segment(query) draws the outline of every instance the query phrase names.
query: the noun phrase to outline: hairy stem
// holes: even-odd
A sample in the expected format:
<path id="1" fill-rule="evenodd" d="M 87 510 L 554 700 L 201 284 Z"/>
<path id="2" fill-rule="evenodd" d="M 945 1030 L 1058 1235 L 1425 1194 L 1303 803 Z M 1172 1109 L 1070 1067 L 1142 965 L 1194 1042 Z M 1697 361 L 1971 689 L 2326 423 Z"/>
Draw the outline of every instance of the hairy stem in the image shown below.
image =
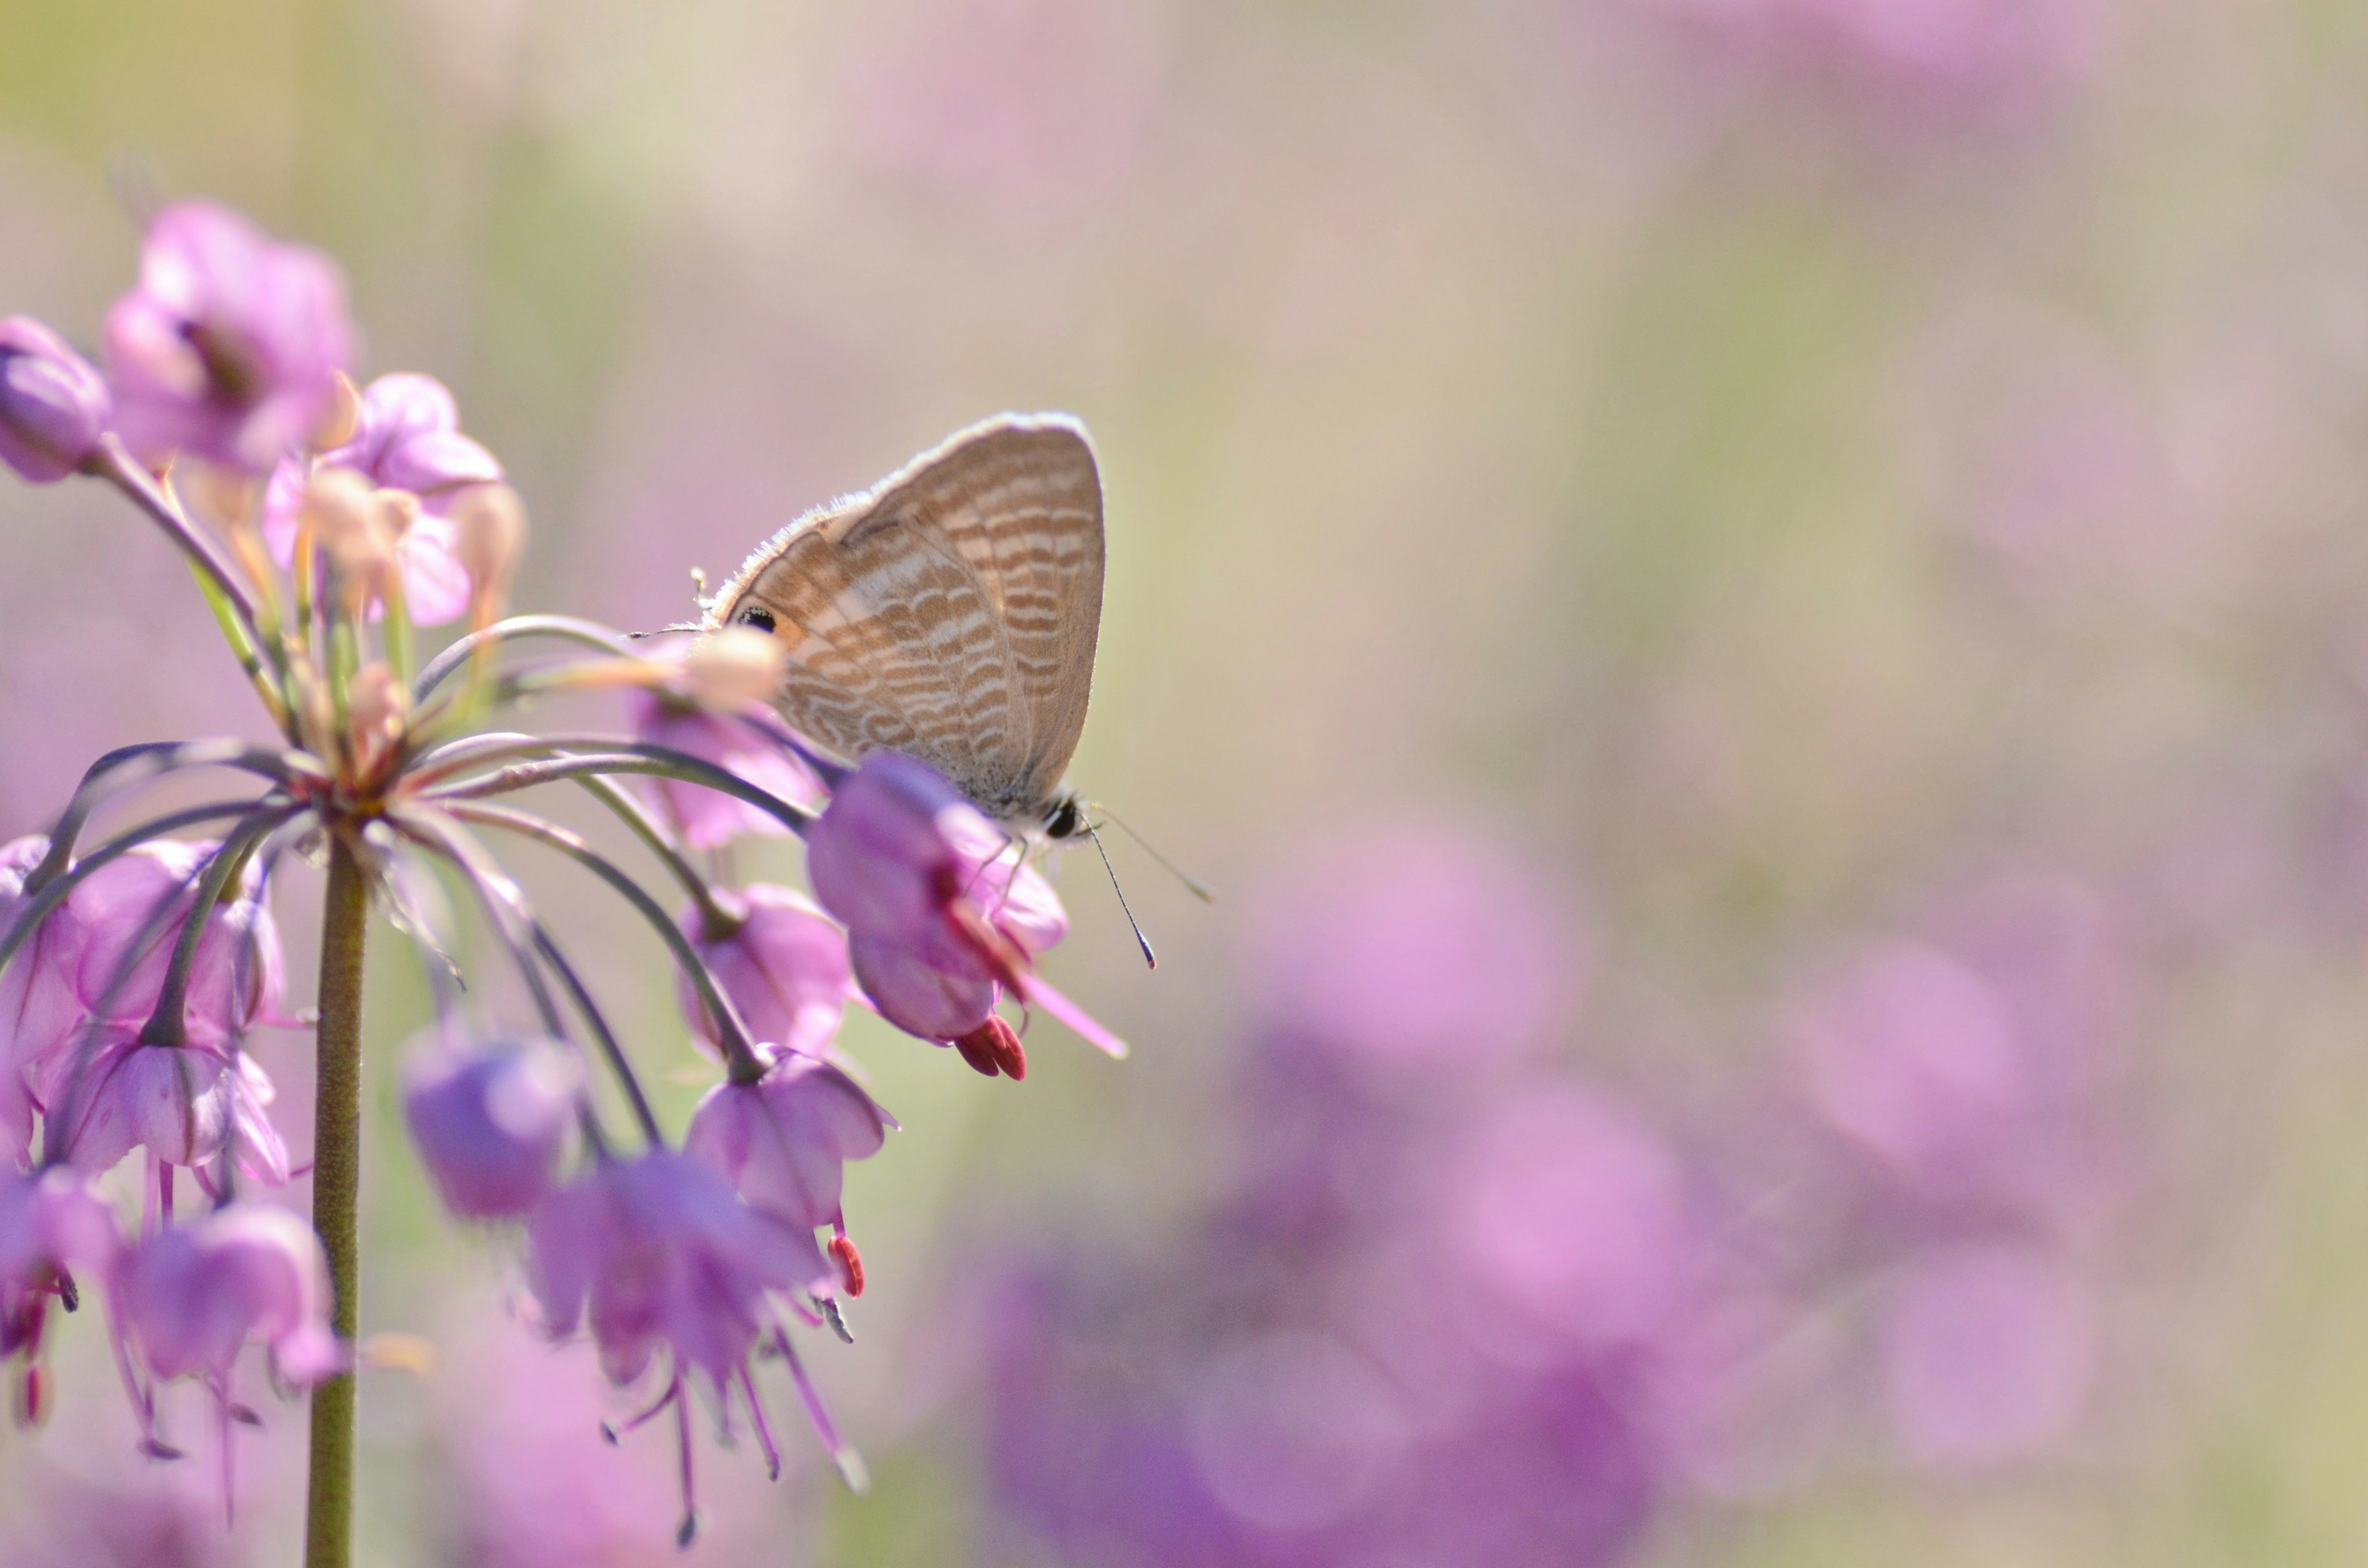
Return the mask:
<path id="1" fill-rule="evenodd" d="M 349 1346 L 357 1335 L 359 1181 L 360 1157 L 362 965 L 368 908 L 367 878 L 353 847 L 344 836 L 333 834 L 324 904 L 319 995 L 313 1221 L 327 1254 L 334 1293 L 333 1329 Z M 305 1568 L 348 1568 L 351 1563 L 355 1436 L 355 1374 L 347 1369 L 317 1385 L 312 1392 Z"/>

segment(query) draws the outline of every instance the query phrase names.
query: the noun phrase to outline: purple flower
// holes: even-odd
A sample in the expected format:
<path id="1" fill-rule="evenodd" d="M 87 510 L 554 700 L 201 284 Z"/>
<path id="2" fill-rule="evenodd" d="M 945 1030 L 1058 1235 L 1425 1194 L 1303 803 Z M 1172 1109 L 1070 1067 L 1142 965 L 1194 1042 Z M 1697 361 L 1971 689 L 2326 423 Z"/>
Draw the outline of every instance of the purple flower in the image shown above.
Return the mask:
<path id="1" fill-rule="evenodd" d="M 412 1048 L 405 1114 L 422 1160 L 449 1209 L 464 1218 L 510 1219 L 527 1213 L 544 1196 L 580 1097 L 581 1074 L 577 1062 L 554 1041 L 537 1040 L 472 1047 L 438 1029 Z"/>
<path id="2" fill-rule="evenodd" d="M 841 782 L 808 837 L 809 876 L 819 901 L 847 926 L 854 976 L 884 1017 L 921 1038 L 948 1043 L 984 1028 L 1004 987 L 1053 1013 L 1102 1048 L 1122 1055 L 1125 1047 L 1030 972 L 1030 960 L 1065 935 L 1066 916 L 1048 882 L 1030 866 L 1001 861 L 1011 841 L 951 784 L 921 762 L 879 751 Z"/>
<path id="3" fill-rule="evenodd" d="M 841 1202 L 843 1164 L 876 1153 L 895 1121 L 851 1078 L 835 1064 L 787 1053 L 755 1085 L 721 1084 L 710 1091 L 695 1110 L 684 1138 L 684 1153 L 721 1172 L 750 1206 L 808 1232 L 828 1225 L 843 1231 Z"/>
<path id="4" fill-rule="evenodd" d="M 274 242 L 236 213 L 208 202 L 181 202 L 164 209 L 151 225 L 143 244 L 140 284 L 110 308 L 105 325 L 105 355 L 121 433 L 135 451 L 153 460 L 179 450 L 260 474 L 306 440 L 333 404 L 336 374 L 348 365 L 350 333 L 341 275 L 331 260 L 309 247 Z"/>
<path id="5" fill-rule="evenodd" d="M 91 1024 L 135 1034 L 155 1006 L 185 916 L 166 918 L 146 946 L 134 949 L 153 916 L 191 898 L 206 858 L 218 847 L 211 843 L 160 840 L 140 846 L 83 879 L 10 966 L 11 978 L 0 986 L 0 1032 L 12 1060 L 40 1085 L 43 1103 L 54 1105 L 63 1084 L 49 1077 L 73 1074 L 75 1035 Z M 251 883 L 211 910 L 195 955 L 184 1021 L 189 1041 L 219 1050 L 279 1011 L 285 965 L 275 922 Z M 0 914 L 21 891 L 23 869 L 39 858 L 31 840 L 21 840 L 0 851 Z"/>
<path id="6" fill-rule="evenodd" d="M 103 1042 L 84 1062 L 82 1051 L 67 1052 L 51 1074 L 50 1151 L 91 1176 L 102 1174 L 136 1147 L 169 1165 L 202 1166 L 229 1148 L 243 1174 L 268 1186 L 283 1186 L 291 1175 L 288 1149 L 265 1110 L 275 1096 L 272 1084 L 255 1058 L 194 1043 L 178 1046 L 145 1043 L 131 1033 Z"/>
<path id="7" fill-rule="evenodd" d="M 847 938 L 839 927 L 794 890 L 773 884 L 753 884 L 734 894 L 745 907 L 744 923 L 723 936 L 711 937 L 697 905 L 686 909 L 680 923 L 743 1020 L 753 1040 L 782 1051 L 818 1057 L 825 1052 L 837 1030 L 852 985 Z M 682 1006 L 701 1043 L 721 1047 L 716 1025 L 687 978 L 678 982 Z"/>
<path id="8" fill-rule="evenodd" d="M 320 465 L 357 471 L 375 487 L 417 496 L 419 506 L 401 509 L 402 528 L 394 544 L 406 612 L 418 625 L 442 624 L 467 611 L 472 585 L 458 554 L 452 506 L 468 486 L 502 482 L 503 467 L 483 446 L 461 433 L 453 397 L 441 383 L 425 374 L 399 373 L 378 378 L 360 394 L 359 424 L 351 440 L 320 455 Z M 283 567 L 290 562 L 307 483 L 308 464 L 285 457 L 274 470 L 266 495 L 263 527 L 267 545 Z"/>
<path id="9" fill-rule="evenodd" d="M 833 1274 L 812 1233 L 741 1203 L 726 1178 L 700 1161 L 659 1149 L 630 1160 L 602 1159 L 587 1176 L 546 1196 L 529 1219 L 530 1278 L 550 1331 L 562 1336 L 586 1322 L 609 1379 L 620 1385 L 638 1380 L 663 1348 L 669 1353 L 665 1392 L 632 1426 L 674 1408 L 682 1449 L 685 1520 L 679 1540 L 687 1543 L 695 1528 L 689 1460 L 688 1373 L 702 1373 L 718 1404 L 728 1411 L 734 1388 L 745 1397 L 761 1446 L 776 1473 L 780 1463 L 749 1372 L 748 1360 L 764 1335 L 797 1366 L 768 1298 L 802 1291 L 827 1295 Z M 810 1388 L 802 1390 L 826 1444 L 839 1448 Z"/>
<path id="10" fill-rule="evenodd" d="M 776 742 L 745 721 L 711 711 L 665 692 L 636 690 L 627 694 L 632 727 L 636 740 L 671 747 L 725 769 L 785 801 L 803 806 L 819 805 L 824 792 L 809 772 Z M 716 849 L 740 835 L 781 835 L 789 831 L 777 818 L 746 802 L 699 785 L 658 778 L 649 783 L 658 807 L 682 839 L 694 849 Z"/>
<path id="11" fill-rule="evenodd" d="M 20 1356 L 28 1362 L 19 1406 L 37 1413 L 41 1403 L 38 1369 L 28 1364 L 40 1349 L 49 1301 L 72 1295 L 74 1270 L 102 1278 L 114 1267 L 121 1244 L 113 1212 L 73 1172 L 55 1166 L 33 1175 L 0 1176 L 0 1358 Z"/>
<path id="12" fill-rule="evenodd" d="M 106 384 L 96 369 L 42 323 L 22 315 L 0 319 L 0 459 L 30 483 L 54 483 L 70 475 L 95 449 L 110 421 L 112 409 Z"/>
<path id="13" fill-rule="evenodd" d="M 283 1383 L 307 1387 L 343 1369 L 347 1358 L 329 1324 L 331 1291 L 325 1256 L 312 1228 L 287 1209 L 239 1201 L 160 1230 L 123 1260 L 116 1272 L 115 1290 L 125 1343 L 139 1366 L 158 1381 L 197 1375 L 224 1401 L 232 1367 L 247 1343 L 265 1346 L 274 1377 Z"/>
<path id="14" fill-rule="evenodd" d="M 586 1320 L 609 1378 L 620 1384 L 637 1380 L 661 1347 L 670 1349 L 677 1364 L 706 1372 L 720 1390 L 743 1367 L 768 1317 L 764 1300 L 772 1291 L 827 1290 L 833 1274 L 814 1237 L 741 1204 L 725 1178 L 700 1162 L 661 1150 L 632 1159 L 602 1161 L 586 1176 L 548 1195 L 529 1219 L 534 1287 L 553 1332 L 565 1335 Z"/>

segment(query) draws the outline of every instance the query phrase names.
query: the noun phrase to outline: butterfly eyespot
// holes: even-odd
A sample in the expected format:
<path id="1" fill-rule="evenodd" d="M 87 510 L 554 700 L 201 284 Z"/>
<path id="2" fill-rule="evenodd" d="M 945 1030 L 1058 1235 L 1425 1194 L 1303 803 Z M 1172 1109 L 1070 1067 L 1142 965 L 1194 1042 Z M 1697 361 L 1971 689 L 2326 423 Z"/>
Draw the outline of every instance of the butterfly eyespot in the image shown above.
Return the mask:
<path id="1" fill-rule="evenodd" d="M 734 619 L 737 624 L 749 626 L 770 634 L 776 630 L 776 620 L 771 612 L 760 607 L 750 607 L 740 611 Z"/>

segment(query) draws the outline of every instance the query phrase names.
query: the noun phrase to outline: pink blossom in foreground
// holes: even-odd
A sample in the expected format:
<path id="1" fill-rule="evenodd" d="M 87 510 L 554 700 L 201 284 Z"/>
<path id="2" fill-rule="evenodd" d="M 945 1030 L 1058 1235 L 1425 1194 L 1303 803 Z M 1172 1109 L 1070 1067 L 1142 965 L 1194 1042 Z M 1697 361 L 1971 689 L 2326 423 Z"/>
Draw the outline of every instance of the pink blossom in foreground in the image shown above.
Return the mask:
<path id="1" fill-rule="evenodd" d="M 105 358 L 119 427 L 132 450 L 154 461 L 180 450 L 260 475 L 313 435 L 331 407 L 336 375 L 350 364 L 350 336 L 342 277 L 333 261 L 310 247 L 274 242 L 238 214 L 217 205 L 191 200 L 168 206 L 155 217 L 143 242 L 140 282 L 110 309 L 105 324 Z"/>
<path id="2" fill-rule="evenodd" d="M 768 1333 L 777 1347 L 788 1347 L 769 1298 L 831 1291 L 835 1276 L 812 1233 L 742 1204 L 724 1177 L 699 1161 L 660 1149 L 632 1159 L 603 1159 L 583 1178 L 547 1196 L 529 1219 L 530 1277 L 550 1332 L 562 1336 L 587 1325 L 609 1379 L 621 1385 L 639 1380 L 663 1349 L 668 1357 L 663 1394 L 632 1426 L 674 1408 L 684 1455 L 684 1542 L 696 1528 L 689 1460 L 689 1374 L 701 1374 L 719 1406 L 729 1409 L 734 1391 L 744 1397 L 770 1466 L 778 1473 L 779 1460 L 748 1369 L 749 1358 Z M 808 1402 L 827 1443 L 837 1447 L 809 1392 Z"/>
<path id="3" fill-rule="evenodd" d="M 274 1085 L 254 1057 L 194 1043 L 178 1046 L 145 1043 L 133 1035 L 94 1036 L 97 1050 L 66 1051 L 55 1063 L 47 1085 L 51 1112 L 45 1135 L 50 1154 L 96 1176 L 137 1148 L 168 1165 L 200 1167 L 229 1148 L 242 1175 L 268 1186 L 282 1186 L 290 1178 L 290 1153 L 266 1109 L 275 1096 Z"/>
<path id="4" fill-rule="evenodd" d="M 262 1345 L 275 1386 L 306 1388 L 345 1369 L 348 1357 L 329 1325 L 332 1298 L 326 1256 L 310 1225 L 288 1210 L 252 1202 L 234 1202 L 178 1224 L 166 1224 L 120 1261 L 111 1282 L 117 1332 L 147 1451 L 161 1458 L 178 1454 L 158 1435 L 154 1383 L 194 1377 L 210 1392 L 216 1407 L 226 1508 L 233 1488 L 227 1442 L 233 1418 L 253 1419 L 233 1395 L 233 1369 L 247 1345 Z"/>
<path id="5" fill-rule="evenodd" d="M 47 1376 L 36 1363 L 51 1301 L 75 1305 L 80 1280 L 103 1278 L 111 1271 L 122 1245 L 113 1213 L 74 1173 L 57 1166 L 34 1175 L 0 1176 L 0 1359 L 21 1358 L 17 1403 L 21 1416 L 38 1421 L 48 1404 Z"/>
<path id="6" fill-rule="evenodd" d="M 637 741 L 667 746 L 710 763 L 793 805 L 817 806 L 824 793 L 810 773 L 773 740 L 743 720 L 715 713 L 663 692 L 637 690 L 628 694 L 629 717 Z M 779 836 L 789 831 L 777 818 L 744 801 L 701 786 L 664 778 L 645 781 L 660 811 L 689 846 L 712 851 L 742 835 Z"/>
<path id="7" fill-rule="evenodd" d="M 140 941 L 153 917 L 178 903 L 185 909 L 215 844 L 162 840 L 140 846 L 86 877 L 48 917 L 35 942 L 13 960 L 0 990 L 0 1029 L 14 1063 L 32 1074 L 48 1104 L 62 1083 L 43 1083 L 43 1074 L 71 1074 L 75 1035 L 93 1023 L 135 1034 L 154 1008 L 186 915 L 168 915 L 143 946 Z M 189 1041 L 219 1050 L 280 1011 L 285 965 L 276 924 L 250 886 L 211 910 L 195 955 L 184 1021 Z M 0 855 L 21 858 L 27 852 L 21 840 Z M 0 870 L 0 898 L 6 898 L 9 873 Z"/>
<path id="8" fill-rule="evenodd" d="M 809 1232 L 824 1226 L 844 1227 L 841 1207 L 843 1165 L 876 1153 L 895 1121 L 841 1068 L 810 1058 L 786 1054 L 755 1085 L 723 1083 L 712 1089 L 695 1109 L 685 1136 L 684 1153 L 723 1173 L 749 1205 Z"/>
<path id="9" fill-rule="evenodd" d="M 515 1218 L 529 1211 L 550 1188 L 552 1171 L 579 1108 L 582 1076 L 579 1064 L 558 1042 L 540 1040 L 472 1047 L 438 1030 L 413 1048 L 404 1103 L 407 1121 L 426 1168 L 449 1209 L 464 1218 Z"/>
<path id="10" fill-rule="evenodd" d="M 1066 916 L 1049 883 L 1032 868 L 1010 860 L 1007 836 L 943 778 L 914 758 L 875 752 L 840 783 L 807 840 L 810 881 L 822 905 L 847 926 L 855 977 L 884 1017 L 920 1038 L 949 1043 L 985 1027 L 1004 987 L 1025 1002 L 1041 1005 L 1108 1051 L 1122 1055 L 1125 1046 L 1032 973 L 1030 960 L 1066 935 Z"/>
<path id="11" fill-rule="evenodd" d="M 45 324 L 20 314 L 0 319 L 0 460 L 30 483 L 51 483 L 71 475 L 97 448 L 113 413 L 105 382 L 94 368 Z"/>
<path id="12" fill-rule="evenodd" d="M 414 372 L 380 376 L 361 392 L 357 432 L 346 444 L 319 454 L 319 465 L 354 470 L 380 489 L 404 492 L 419 498 L 416 509 L 406 508 L 395 548 L 406 613 L 419 625 L 443 624 L 462 616 L 471 602 L 472 583 L 456 551 L 456 528 L 450 516 L 455 498 L 472 484 L 499 483 L 506 476 L 498 460 L 479 443 L 460 432 L 457 408 L 450 392 L 436 379 Z M 275 468 L 266 496 L 262 532 L 274 558 L 284 567 L 291 561 L 307 479 L 307 464 L 290 457 Z"/>
<path id="13" fill-rule="evenodd" d="M 800 893 L 783 886 L 759 883 L 725 894 L 738 903 L 746 916 L 737 927 L 720 937 L 709 937 L 703 917 L 695 904 L 684 912 L 680 923 L 746 1026 L 753 1041 L 783 1051 L 816 1057 L 825 1052 L 837 1031 L 853 983 L 846 934 Z M 677 981 L 682 1007 L 700 1042 L 713 1049 L 721 1046 L 715 1024 L 687 976 Z"/>

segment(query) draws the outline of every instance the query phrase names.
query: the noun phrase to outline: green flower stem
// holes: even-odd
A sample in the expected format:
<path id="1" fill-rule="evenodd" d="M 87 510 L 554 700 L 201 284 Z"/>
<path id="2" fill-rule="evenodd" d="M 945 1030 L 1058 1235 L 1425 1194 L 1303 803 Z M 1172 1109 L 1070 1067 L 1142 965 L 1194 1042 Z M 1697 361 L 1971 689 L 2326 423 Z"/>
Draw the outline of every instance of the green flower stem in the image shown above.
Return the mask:
<path id="1" fill-rule="evenodd" d="M 469 664 L 479 651 L 506 642 L 533 637 L 555 638 L 574 642 L 616 654 L 632 654 L 632 642 L 612 631 L 595 622 L 564 616 L 533 615 L 510 618 L 459 639 L 443 650 L 421 673 L 415 687 L 414 698 L 423 704 L 445 680 Z"/>
<path id="2" fill-rule="evenodd" d="M 355 1344 L 358 1327 L 358 1239 L 361 1115 L 361 1044 L 363 960 L 369 900 L 366 872 L 345 835 L 332 833 L 324 918 L 318 1006 L 313 1221 L 327 1255 L 334 1296 L 333 1327 L 341 1343 Z M 349 1369 L 315 1386 L 312 1393 L 304 1568 L 351 1568 L 355 1461 L 356 1374 Z"/>
<path id="3" fill-rule="evenodd" d="M 764 1075 L 765 1064 L 753 1047 L 742 1019 L 688 937 L 646 891 L 572 832 L 528 814 L 495 806 L 450 801 L 445 809 L 461 820 L 499 827 L 534 839 L 566 855 L 601 877 L 639 911 L 667 945 L 685 976 L 689 980 L 716 1025 L 731 1080 L 736 1084 L 753 1084 Z"/>
<path id="4" fill-rule="evenodd" d="M 165 836 L 182 828 L 227 818 L 241 818 L 258 808 L 259 801 L 249 800 L 195 806 L 146 822 L 101 844 L 67 871 L 42 883 L 38 892 L 30 894 L 0 940 L 0 969 L 4 969 L 47 917 L 85 877 L 140 845 Z"/>
<path id="5" fill-rule="evenodd" d="M 155 1008 L 142 1029 L 141 1039 L 150 1044 L 178 1046 L 187 1043 L 187 996 L 195 960 L 211 914 L 262 841 L 303 808 L 290 805 L 254 814 L 220 846 L 208 861 L 173 949 Z"/>
<path id="6" fill-rule="evenodd" d="M 196 569 L 229 600 L 252 640 L 256 611 L 252 595 L 239 578 L 232 562 L 214 538 L 188 521 L 163 493 L 146 469 L 131 453 L 117 436 L 109 432 L 84 468 L 114 484 L 154 520 L 190 559 Z"/>
<path id="7" fill-rule="evenodd" d="M 50 844 L 41 862 L 27 878 L 24 892 L 36 892 L 67 869 L 82 829 L 96 808 L 113 796 L 166 772 L 191 767 L 216 766 L 238 768 L 285 785 L 302 775 L 312 781 L 326 783 L 326 775 L 302 754 L 280 753 L 227 738 L 181 743 L 150 743 L 123 747 L 104 755 L 88 767 L 71 801 L 50 833 Z"/>
<path id="8" fill-rule="evenodd" d="M 730 936 L 746 923 L 746 910 L 734 907 L 690 862 L 668 833 L 632 794 L 606 776 L 588 774 L 577 776 L 575 781 L 620 817 L 682 885 L 699 910 L 705 938 L 715 941 Z"/>
<path id="9" fill-rule="evenodd" d="M 632 773 L 664 777 L 704 787 L 751 803 L 803 838 L 816 820 L 815 813 L 782 800 L 717 766 L 667 747 L 610 741 L 598 753 L 547 756 L 541 760 L 519 763 L 427 793 L 426 798 L 440 801 L 476 799 L 513 792 L 541 784 L 587 776 Z M 439 771 L 456 771 L 467 763 Z"/>
<path id="10" fill-rule="evenodd" d="M 663 1149 L 666 1144 L 653 1108 L 621 1045 L 581 977 L 538 919 L 533 926 L 537 951 L 563 984 L 620 1085 L 648 1148 Z M 604 1154 L 608 1152 L 598 1137 L 594 1127 L 596 1150 Z"/>

